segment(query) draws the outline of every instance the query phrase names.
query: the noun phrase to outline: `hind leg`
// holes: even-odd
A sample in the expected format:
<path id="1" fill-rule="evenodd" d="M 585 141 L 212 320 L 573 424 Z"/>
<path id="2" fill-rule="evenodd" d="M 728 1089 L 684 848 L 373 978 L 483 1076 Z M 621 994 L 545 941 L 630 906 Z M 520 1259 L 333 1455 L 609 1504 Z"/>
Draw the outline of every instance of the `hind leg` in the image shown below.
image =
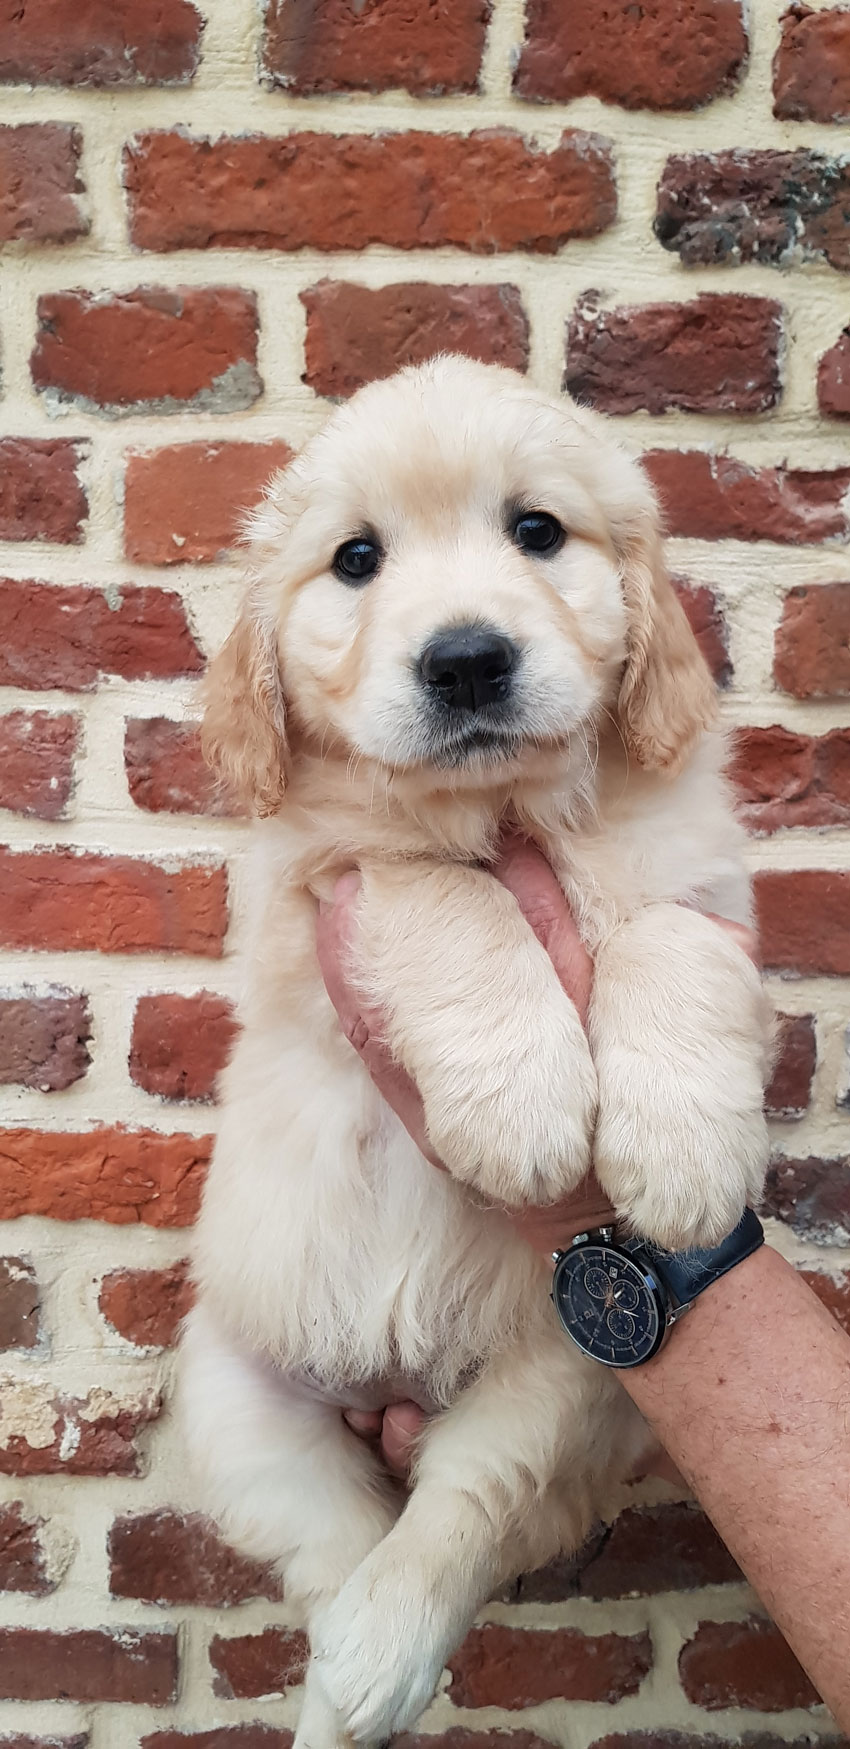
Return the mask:
<path id="1" fill-rule="evenodd" d="M 301 1606 L 311 1635 L 315 1620 L 361 1563 L 390 1530 L 400 1510 L 401 1499 L 370 1449 L 344 1426 L 339 1410 L 282 1379 L 274 1370 L 224 1335 L 202 1305 L 190 1315 L 181 1346 L 179 1405 L 195 1468 L 200 1474 L 207 1502 L 226 1534 L 243 1551 L 274 1565 L 285 1580 L 287 1599 Z M 322 1692 L 311 1666 L 307 1677 L 303 1720 L 297 1737 L 299 1749 L 330 1749 L 345 1737 L 340 1721 Z"/>

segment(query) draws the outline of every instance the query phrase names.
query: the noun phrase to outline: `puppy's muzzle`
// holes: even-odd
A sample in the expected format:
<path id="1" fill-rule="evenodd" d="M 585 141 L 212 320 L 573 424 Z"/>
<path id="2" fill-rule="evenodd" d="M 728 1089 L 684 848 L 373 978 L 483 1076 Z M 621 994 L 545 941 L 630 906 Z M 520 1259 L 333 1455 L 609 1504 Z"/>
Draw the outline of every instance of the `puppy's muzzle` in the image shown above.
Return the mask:
<path id="1" fill-rule="evenodd" d="M 517 648 L 510 639 L 489 628 L 471 625 L 460 625 L 438 632 L 423 649 L 418 666 L 419 677 L 433 699 L 452 712 L 475 712 L 507 703 L 511 696 L 513 674 L 518 658 Z"/>

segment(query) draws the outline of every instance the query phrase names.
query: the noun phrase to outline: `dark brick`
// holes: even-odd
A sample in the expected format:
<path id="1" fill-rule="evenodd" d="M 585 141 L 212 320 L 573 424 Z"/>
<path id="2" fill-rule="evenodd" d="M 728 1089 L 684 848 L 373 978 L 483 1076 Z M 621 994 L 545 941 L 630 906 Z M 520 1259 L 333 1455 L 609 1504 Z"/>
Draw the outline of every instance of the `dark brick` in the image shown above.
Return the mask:
<path id="1" fill-rule="evenodd" d="M 78 545 L 84 538 L 84 523 L 88 513 L 88 502 L 79 478 L 78 469 L 87 447 L 79 442 L 66 439 L 35 439 L 9 436 L 0 439 L 0 540 L 20 542 L 37 541 L 63 545 Z"/>
<path id="2" fill-rule="evenodd" d="M 569 322 L 565 386 L 576 400 L 612 414 L 626 414 L 641 410 L 657 415 L 668 411 L 758 413 L 776 406 L 781 396 L 779 357 L 782 334 L 782 306 L 766 298 L 707 293 L 686 302 L 600 309 L 592 293 L 578 304 Z"/>
<path id="3" fill-rule="evenodd" d="M 808 149 L 790 152 L 736 149 L 722 153 L 673 155 L 668 160 L 658 188 L 655 233 L 664 248 L 678 253 L 685 265 L 709 265 L 736 262 L 789 266 L 793 261 L 825 260 L 837 269 L 850 270 L 850 163 Z"/>
<path id="4" fill-rule="evenodd" d="M 841 419 L 850 418 L 850 325 L 843 331 L 837 342 L 821 357 L 818 367 L 817 385 L 819 410 L 823 416 Z"/>
<path id="5" fill-rule="evenodd" d="M 452 1678 L 448 1693 L 455 1705 L 466 1707 L 496 1707 L 512 1711 L 554 1699 L 615 1702 L 637 1692 L 652 1665 L 652 1646 L 648 1633 L 628 1637 L 614 1633 L 591 1636 L 569 1627 L 550 1630 L 518 1629 L 490 1623 L 472 1629 L 449 1664 Z"/>
<path id="6" fill-rule="evenodd" d="M 594 1535 L 576 1556 L 561 1558 L 543 1569 L 523 1576 L 517 1587 L 516 1601 L 550 1603 L 578 1595 L 599 1600 L 635 1596 L 648 1596 L 667 1591 L 688 1591 L 711 1585 L 741 1582 L 741 1573 L 706 1516 L 691 1502 L 674 1502 L 655 1506 L 626 1508 L 611 1526 Z"/>
<path id="7" fill-rule="evenodd" d="M 29 992 L 19 995 L 0 995 L 0 1084 L 17 1084 L 48 1092 L 64 1090 L 85 1075 L 91 1058 L 87 1047 L 91 1037 L 91 1018 L 87 997 L 66 990 L 45 996 Z"/>
<path id="8" fill-rule="evenodd" d="M 0 1350 L 32 1350 L 38 1345 L 40 1337 L 40 1292 L 35 1269 L 30 1259 L 20 1256 L 0 1256 Z"/>
<path id="9" fill-rule="evenodd" d="M 45 1596 L 55 1588 L 56 1579 L 50 1575 L 44 1543 L 40 1534 L 44 1527 L 44 1520 L 26 1516 L 23 1503 L 19 1501 L 11 1501 L 0 1506 L 0 1591 L 14 1591 L 36 1596 Z"/>

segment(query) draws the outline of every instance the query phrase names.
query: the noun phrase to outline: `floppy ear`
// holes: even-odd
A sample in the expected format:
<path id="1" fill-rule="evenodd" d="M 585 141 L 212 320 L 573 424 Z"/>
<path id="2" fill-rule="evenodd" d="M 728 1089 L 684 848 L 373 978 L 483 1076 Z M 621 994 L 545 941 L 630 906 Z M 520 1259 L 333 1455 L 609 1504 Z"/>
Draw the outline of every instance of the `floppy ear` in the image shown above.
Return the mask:
<path id="1" fill-rule="evenodd" d="M 247 809 L 263 817 L 275 814 L 282 801 L 285 783 L 286 748 L 283 695 L 273 629 L 261 615 L 249 591 L 233 630 L 208 670 L 204 689 L 206 706 L 202 727 L 202 744 L 205 757 L 221 777 L 226 787 Z"/>
<path id="2" fill-rule="evenodd" d="M 654 511 L 626 545 L 623 583 L 628 618 L 627 655 L 618 702 L 619 725 L 630 756 L 639 766 L 673 775 L 680 769 L 701 732 L 716 722 L 717 704 L 714 682 L 666 570 Z"/>

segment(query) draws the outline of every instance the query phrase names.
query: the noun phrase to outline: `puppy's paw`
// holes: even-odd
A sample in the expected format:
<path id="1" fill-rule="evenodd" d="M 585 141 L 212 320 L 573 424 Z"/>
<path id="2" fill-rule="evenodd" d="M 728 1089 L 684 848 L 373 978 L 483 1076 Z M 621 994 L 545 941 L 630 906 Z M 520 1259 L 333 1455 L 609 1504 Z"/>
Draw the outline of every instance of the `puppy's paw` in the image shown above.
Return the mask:
<path id="1" fill-rule="evenodd" d="M 685 1063 L 631 1061 L 618 1070 L 609 1062 L 600 1078 L 600 1109 L 594 1151 L 595 1173 L 626 1228 L 669 1250 L 716 1245 L 737 1225 L 747 1204 L 760 1201 L 768 1155 L 768 1135 L 761 1107 L 760 1084 L 755 1084 L 755 1100 L 736 1105 L 729 1089 L 718 1083 L 714 1101 L 706 1101 L 704 1077 L 696 1086 Z"/>
<path id="2" fill-rule="evenodd" d="M 489 1060 L 444 1067 L 433 1096 L 424 1098 L 429 1135 L 437 1153 L 454 1177 L 471 1185 L 491 1200 L 512 1205 L 543 1205 L 563 1197 L 576 1187 L 589 1169 L 597 1100 L 596 1074 L 583 1028 L 573 1007 L 565 1000 L 555 1014 L 542 1014 L 532 1032 L 495 1047 Z"/>
<path id="3" fill-rule="evenodd" d="M 381 1743 L 414 1723 L 432 1700 L 446 1659 L 453 1648 L 451 1626 L 441 1618 L 439 1608 L 408 1567 L 401 1571 L 378 1549 L 358 1569 L 313 1627 L 313 1653 L 317 1677 L 343 1727 L 358 1744 Z"/>

